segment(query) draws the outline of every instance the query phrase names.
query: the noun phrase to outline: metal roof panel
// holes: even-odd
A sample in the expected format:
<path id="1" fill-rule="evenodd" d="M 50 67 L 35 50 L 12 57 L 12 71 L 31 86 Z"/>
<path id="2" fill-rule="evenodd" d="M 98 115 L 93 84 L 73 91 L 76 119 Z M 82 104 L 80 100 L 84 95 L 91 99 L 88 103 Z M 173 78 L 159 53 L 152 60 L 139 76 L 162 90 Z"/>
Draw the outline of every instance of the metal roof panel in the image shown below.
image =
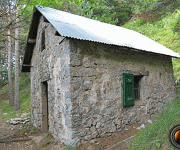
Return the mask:
<path id="1" fill-rule="evenodd" d="M 61 36 L 74 38 L 91 41 L 121 46 L 125 46 L 149 52 L 152 52 L 167 55 L 174 57 L 180 57 L 179 53 L 176 53 L 162 45 L 135 31 L 130 30 L 125 28 L 109 24 L 94 20 L 80 16 L 69 13 L 54 9 L 46 7 L 39 6 L 35 6 L 39 11 L 55 28 L 59 33 Z"/>

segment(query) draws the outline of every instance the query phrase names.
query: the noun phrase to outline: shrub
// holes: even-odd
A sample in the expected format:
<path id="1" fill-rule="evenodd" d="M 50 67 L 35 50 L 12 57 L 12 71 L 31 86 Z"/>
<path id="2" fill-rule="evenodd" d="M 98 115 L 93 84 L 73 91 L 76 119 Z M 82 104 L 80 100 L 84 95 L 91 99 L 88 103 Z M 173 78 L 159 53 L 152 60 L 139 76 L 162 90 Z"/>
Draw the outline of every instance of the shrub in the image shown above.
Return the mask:
<path id="1" fill-rule="evenodd" d="M 180 32 L 180 13 L 179 13 L 176 18 L 175 23 L 174 21 L 173 32 Z"/>

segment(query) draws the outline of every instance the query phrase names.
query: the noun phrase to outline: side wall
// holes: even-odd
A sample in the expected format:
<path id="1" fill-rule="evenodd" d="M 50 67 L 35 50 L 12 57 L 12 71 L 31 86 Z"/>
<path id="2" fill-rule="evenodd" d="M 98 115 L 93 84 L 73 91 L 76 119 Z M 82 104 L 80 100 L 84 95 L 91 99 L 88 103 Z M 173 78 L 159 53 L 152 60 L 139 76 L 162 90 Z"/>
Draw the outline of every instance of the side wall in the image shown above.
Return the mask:
<path id="1" fill-rule="evenodd" d="M 107 137 L 117 130 L 119 131 L 128 125 L 145 123 L 147 119 L 153 118 L 157 112 L 159 112 L 165 103 L 174 98 L 175 92 L 174 80 L 171 57 L 144 52 L 132 51 L 118 47 L 84 41 L 75 40 L 71 40 L 70 67 L 72 100 L 72 119 L 73 137 L 78 137 L 79 141 L 76 143 L 79 144 L 96 137 Z M 143 76 L 140 83 L 141 87 L 140 95 L 141 94 L 140 100 L 135 100 L 135 103 L 133 107 L 123 108 L 122 73 L 129 72 L 136 74 L 138 72 L 146 72 L 150 72 L 148 76 Z"/>
<path id="2" fill-rule="evenodd" d="M 69 40 L 65 39 L 59 36 L 55 36 L 55 29 L 48 23 L 43 22 L 43 18 L 41 18 L 40 21 L 37 33 L 37 37 L 36 44 L 34 48 L 33 55 L 31 62 L 31 90 L 32 122 L 33 125 L 43 130 L 43 112 L 42 103 L 43 105 L 42 96 L 42 82 L 47 81 L 48 85 L 48 114 L 49 122 L 48 120 L 49 127 L 49 131 L 53 134 L 56 139 L 60 140 L 66 144 L 70 144 L 74 143 L 71 137 L 72 133 L 70 128 L 71 120 L 70 112 L 71 108 L 71 103 L 69 91 L 70 91 L 70 69 L 68 64 L 70 63 L 69 50 Z M 41 52 L 41 41 L 42 31 L 46 25 L 45 32 L 45 49 Z"/>

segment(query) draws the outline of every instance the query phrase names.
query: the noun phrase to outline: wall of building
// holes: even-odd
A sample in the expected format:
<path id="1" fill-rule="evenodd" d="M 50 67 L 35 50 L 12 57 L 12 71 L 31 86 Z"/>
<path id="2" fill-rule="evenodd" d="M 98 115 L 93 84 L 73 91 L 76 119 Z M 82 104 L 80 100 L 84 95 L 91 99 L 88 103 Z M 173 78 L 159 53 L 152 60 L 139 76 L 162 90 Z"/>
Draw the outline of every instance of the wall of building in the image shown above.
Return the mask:
<path id="1" fill-rule="evenodd" d="M 132 51 L 129 49 L 124 49 L 120 47 L 107 45 L 85 41 L 71 40 L 70 67 L 72 102 L 72 121 L 73 137 L 78 137 L 79 141 L 76 143 L 79 144 L 96 137 L 105 137 L 110 136 L 113 132 L 121 130 L 128 125 L 145 123 L 148 119 L 152 119 L 161 109 L 166 102 L 174 98 L 175 93 L 174 80 L 171 58 L 167 56 L 150 53 L 136 51 Z M 140 82 L 140 100 L 135 100 L 134 106 L 127 108 L 123 108 L 122 73 L 127 73 L 137 74 L 141 72 L 149 72 L 149 75 L 143 76 Z"/>
<path id="2" fill-rule="evenodd" d="M 63 37 L 59 36 L 54 36 L 56 31 L 51 24 L 44 22 L 42 16 L 41 18 L 38 27 L 36 42 L 36 44 L 34 48 L 33 55 L 31 62 L 31 90 L 32 122 L 33 125 L 43 130 L 43 103 L 42 86 L 42 82 L 47 81 L 48 85 L 48 114 L 49 122 L 48 120 L 49 127 L 49 131 L 53 134 L 56 139 L 61 141 L 68 145 L 76 142 L 72 138 L 72 132 L 70 127 L 71 121 L 71 110 L 70 87 L 70 69 L 68 64 L 70 64 L 69 45 L 69 40 Z M 41 52 L 41 38 L 43 29 L 45 29 L 45 49 Z"/>
<path id="3" fill-rule="evenodd" d="M 32 121 L 33 125 L 43 130 L 43 107 L 42 82 L 47 81 L 48 85 L 48 105 L 49 131 L 53 134 L 56 139 L 61 141 L 68 145 L 78 145 L 87 140 L 97 137 L 105 137 L 110 136 L 113 132 L 122 130 L 125 126 L 137 123 L 140 124 L 146 122 L 147 119 L 152 119 L 161 109 L 163 105 L 174 97 L 175 93 L 174 81 L 171 58 L 167 56 L 160 55 L 143 52 L 135 51 L 116 46 L 107 45 L 85 41 L 66 38 L 59 36 L 55 36 L 56 31 L 49 23 L 43 22 L 43 18 L 41 18 L 38 27 L 36 42 L 31 63 L 31 94 L 32 116 Z M 134 106 L 127 108 L 123 108 L 122 89 L 122 73 L 126 73 L 124 72 L 136 74 L 149 72 L 149 74 L 142 77 L 140 84 L 140 100 L 135 100 Z M 45 26 L 45 42 L 46 48 L 41 52 L 41 38 L 42 32 Z"/>

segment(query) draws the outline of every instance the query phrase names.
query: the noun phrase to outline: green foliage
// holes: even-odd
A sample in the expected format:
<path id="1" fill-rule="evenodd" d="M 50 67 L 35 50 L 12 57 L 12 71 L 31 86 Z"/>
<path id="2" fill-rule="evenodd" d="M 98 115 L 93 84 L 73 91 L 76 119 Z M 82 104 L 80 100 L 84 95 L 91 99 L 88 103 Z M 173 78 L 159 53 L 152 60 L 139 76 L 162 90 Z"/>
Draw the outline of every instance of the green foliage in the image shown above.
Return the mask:
<path id="1" fill-rule="evenodd" d="M 45 133 L 46 137 L 40 141 L 40 145 L 39 150 L 41 150 L 45 149 L 45 147 L 49 144 L 53 144 L 55 142 L 53 137 L 49 131 L 47 130 L 43 133 Z"/>
<path id="2" fill-rule="evenodd" d="M 31 100 L 30 95 L 30 78 L 28 73 L 24 73 L 23 76 L 21 72 L 20 74 L 20 105 L 20 110 L 18 111 L 14 111 L 14 107 L 6 103 L 6 101 L 9 97 L 8 96 L 8 85 L 5 86 L 0 89 L 0 107 L 2 110 L 2 121 L 10 120 L 11 118 L 15 118 L 18 113 L 20 114 L 24 112 L 28 112 L 29 116 L 30 116 L 31 105 L 30 100 Z M 6 113 L 8 114 L 3 114 Z"/>
<path id="3" fill-rule="evenodd" d="M 5 46 L 4 45 L 0 45 L 0 49 L 5 48 Z"/>
<path id="4" fill-rule="evenodd" d="M 130 6 L 134 14 L 139 14 L 143 11 L 156 11 L 156 13 L 160 13 L 164 14 L 162 13 L 172 12 L 179 7 L 180 1 L 178 0 L 170 0 L 172 1 L 168 0 L 127 0 L 128 5 Z"/>
<path id="5" fill-rule="evenodd" d="M 180 32 L 180 10 L 175 20 L 172 30 L 175 32 Z"/>
<path id="6" fill-rule="evenodd" d="M 112 9 L 112 12 L 116 12 L 114 13 L 116 14 L 112 15 L 113 19 L 118 19 L 118 23 L 116 23 L 116 25 L 120 25 L 119 26 L 123 24 L 129 20 L 132 14 L 132 12 L 131 8 L 127 2 L 122 0 L 120 1 L 114 0 L 110 0 L 111 5 L 114 6 L 114 9 Z"/>
<path id="7" fill-rule="evenodd" d="M 2 66 L 0 66 L 0 73 L 4 79 L 3 78 L 3 82 L 6 82 L 7 80 L 7 76 L 8 72 L 7 74 L 7 68 Z"/>
<path id="8" fill-rule="evenodd" d="M 99 20 L 99 21 L 108 23 L 118 25 L 122 24 L 129 19 L 132 13 L 131 9 L 127 4 L 126 2 L 121 0 L 122 1 L 110 0 L 98 0 L 94 1 L 90 0 L 84 0 L 80 5 L 75 8 L 74 13 L 79 15 L 87 17 L 92 19 Z"/>
<path id="9" fill-rule="evenodd" d="M 50 7 L 54 8 L 59 9 L 61 8 L 64 1 L 65 0 L 50 0 L 46 1 L 42 0 L 30 0 L 32 1 L 26 0 L 19 0 L 18 4 L 22 4 L 20 5 L 24 4 L 25 6 L 24 8 L 20 8 L 21 10 L 21 15 L 28 16 L 30 15 L 28 14 L 32 14 L 32 11 L 35 5 L 37 5 L 46 7 Z M 81 0 L 68 0 L 69 2 L 74 4 L 77 5 L 81 3 Z"/>
<path id="10" fill-rule="evenodd" d="M 133 12 L 133 13 L 137 14 L 144 10 L 151 9 L 155 8 L 157 4 L 158 3 L 154 3 L 158 1 L 159 0 L 128 0 L 129 5 L 131 8 Z"/>
<path id="11" fill-rule="evenodd" d="M 5 44 L 4 44 L 6 40 L 5 38 L 0 37 L 0 51 L 2 51 L 2 49 L 4 49 L 5 48 Z M 1 65 L 0 67 L 2 67 Z M 3 71 L 1 70 L 2 68 L 0 70 Z M 1 72 L 0 72 L 1 75 Z M 2 33 L 1 33 L 2 34 Z M 2 54 L 1 54 L 2 55 Z M 1 57 L 1 56 L 0 57 Z M 1 58 L 2 59 L 2 58 Z"/>
<path id="12" fill-rule="evenodd" d="M 78 146 L 72 147 L 73 146 L 68 146 L 63 150 L 78 150 Z"/>
<path id="13" fill-rule="evenodd" d="M 28 133 L 33 134 L 39 132 L 39 129 L 31 125 L 25 124 L 26 125 L 22 125 L 22 129 L 20 130 L 19 131 L 20 134 Z"/>

